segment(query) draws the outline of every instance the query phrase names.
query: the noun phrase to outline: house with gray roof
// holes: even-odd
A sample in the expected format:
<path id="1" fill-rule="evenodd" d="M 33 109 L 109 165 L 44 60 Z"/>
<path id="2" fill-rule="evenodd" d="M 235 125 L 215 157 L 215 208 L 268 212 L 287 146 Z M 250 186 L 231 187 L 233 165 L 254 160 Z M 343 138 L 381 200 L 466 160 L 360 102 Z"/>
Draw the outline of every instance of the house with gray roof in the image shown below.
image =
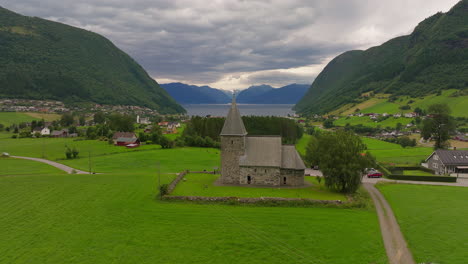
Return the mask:
<path id="1" fill-rule="evenodd" d="M 434 170 L 434 173 L 437 174 L 442 175 L 454 173 L 468 173 L 468 150 L 444 150 L 440 149 L 433 152 L 426 160 L 429 169 Z"/>
<path id="2" fill-rule="evenodd" d="M 281 136 L 249 136 L 246 130 L 233 96 L 233 100 L 220 135 L 221 141 L 221 174 L 220 181 L 224 184 L 258 185 L 271 186 L 300 186 L 304 185 L 304 178 L 305 166 L 301 158 L 294 145 L 282 145 Z"/>

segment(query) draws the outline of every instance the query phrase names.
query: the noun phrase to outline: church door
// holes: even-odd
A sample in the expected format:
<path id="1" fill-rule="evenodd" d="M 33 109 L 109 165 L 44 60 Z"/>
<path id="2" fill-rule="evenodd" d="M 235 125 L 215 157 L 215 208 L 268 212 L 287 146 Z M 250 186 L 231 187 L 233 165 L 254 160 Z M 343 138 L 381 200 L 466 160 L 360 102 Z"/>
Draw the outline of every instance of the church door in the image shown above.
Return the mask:
<path id="1" fill-rule="evenodd" d="M 283 177 L 283 184 L 286 184 L 286 177 Z"/>
<path id="2" fill-rule="evenodd" d="M 250 184 L 251 184 L 251 176 L 249 176 L 251 175 L 247 176 L 247 183 Z"/>

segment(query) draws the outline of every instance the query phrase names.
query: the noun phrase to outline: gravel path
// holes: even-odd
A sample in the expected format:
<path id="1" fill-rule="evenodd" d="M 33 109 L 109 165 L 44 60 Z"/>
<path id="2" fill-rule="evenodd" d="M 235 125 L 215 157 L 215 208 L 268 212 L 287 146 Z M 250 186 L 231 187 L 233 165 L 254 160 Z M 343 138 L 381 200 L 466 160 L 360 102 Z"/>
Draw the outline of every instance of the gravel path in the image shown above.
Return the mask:
<path id="1" fill-rule="evenodd" d="M 89 172 L 83 171 L 76 169 L 70 167 L 56 162 L 44 159 L 38 158 L 27 157 L 17 156 L 11 156 L 12 158 L 16 158 L 30 160 L 36 161 L 48 164 L 66 172 L 71 175 L 74 170 L 76 174 L 89 174 Z"/>
<path id="2" fill-rule="evenodd" d="M 415 264 L 415 262 L 403 236 L 401 232 L 397 221 L 390 206 L 383 196 L 375 187 L 373 183 L 364 183 L 363 185 L 368 191 L 373 199 L 378 216 L 382 235 L 385 247 L 390 264 Z"/>

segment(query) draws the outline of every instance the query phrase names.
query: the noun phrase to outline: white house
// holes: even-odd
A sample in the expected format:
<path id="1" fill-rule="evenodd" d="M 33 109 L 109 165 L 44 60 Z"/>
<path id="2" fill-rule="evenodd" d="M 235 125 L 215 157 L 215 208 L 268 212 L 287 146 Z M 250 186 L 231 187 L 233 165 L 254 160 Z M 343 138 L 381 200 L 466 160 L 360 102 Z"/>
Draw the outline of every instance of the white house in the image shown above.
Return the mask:
<path id="1" fill-rule="evenodd" d="M 47 127 L 37 127 L 33 129 L 32 134 L 39 133 L 43 136 L 46 135 L 50 135 L 50 129 Z"/>

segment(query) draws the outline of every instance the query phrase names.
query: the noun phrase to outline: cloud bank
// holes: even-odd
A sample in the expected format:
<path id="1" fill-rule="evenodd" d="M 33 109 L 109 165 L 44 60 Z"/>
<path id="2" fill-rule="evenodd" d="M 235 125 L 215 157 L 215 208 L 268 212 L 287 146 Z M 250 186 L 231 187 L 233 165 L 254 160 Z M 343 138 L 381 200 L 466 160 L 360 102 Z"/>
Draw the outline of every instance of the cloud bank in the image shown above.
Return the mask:
<path id="1" fill-rule="evenodd" d="M 381 43 L 396 36 L 410 33 L 419 21 L 439 11 L 448 11 L 458 0 L 395 0 L 391 1 L 343 0 L 271 0 L 267 1 L 253 0 L 215 0 L 211 1 L 197 0 L 53 0 L 4 0 L 1 6 L 26 15 L 40 17 L 68 24 L 96 32 L 105 36 L 134 58 L 159 82 L 179 81 L 192 84 L 207 85 L 223 89 L 240 89 L 263 83 L 280 86 L 292 83 L 310 83 L 331 58 L 345 51 L 353 49 L 364 49 Z"/>

